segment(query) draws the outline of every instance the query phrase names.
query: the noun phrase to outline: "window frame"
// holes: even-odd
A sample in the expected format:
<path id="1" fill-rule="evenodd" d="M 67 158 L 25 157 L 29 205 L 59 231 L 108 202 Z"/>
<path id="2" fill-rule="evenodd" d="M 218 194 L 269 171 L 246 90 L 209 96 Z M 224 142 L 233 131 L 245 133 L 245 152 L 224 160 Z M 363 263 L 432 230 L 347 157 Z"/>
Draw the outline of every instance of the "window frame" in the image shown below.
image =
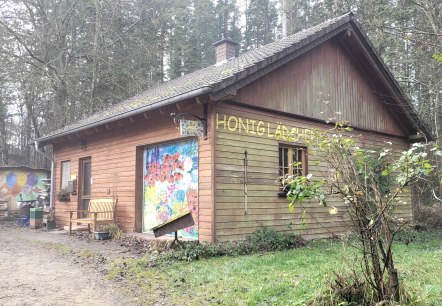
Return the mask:
<path id="1" fill-rule="evenodd" d="M 60 189 L 67 189 L 70 179 L 71 167 L 72 165 L 71 160 L 65 160 L 60 162 Z M 70 164 L 69 165 L 69 172 L 67 175 L 65 182 L 67 184 L 63 185 L 64 181 L 64 171 L 66 163 Z"/>
<path id="2" fill-rule="evenodd" d="M 280 151 L 283 147 L 288 149 L 287 158 L 288 156 L 288 167 L 287 165 L 289 175 L 294 175 L 293 160 L 293 155 L 294 157 L 293 151 L 296 150 L 301 152 L 301 175 L 306 176 L 308 173 L 308 161 L 307 154 L 308 150 L 306 146 L 291 143 L 283 142 L 278 142 L 278 172 L 280 177 L 285 175 L 284 171 L 281 171 L 281 167 L 283 169 L 285 168 L 283 163 L 281 163 L 281 158 Z"/>

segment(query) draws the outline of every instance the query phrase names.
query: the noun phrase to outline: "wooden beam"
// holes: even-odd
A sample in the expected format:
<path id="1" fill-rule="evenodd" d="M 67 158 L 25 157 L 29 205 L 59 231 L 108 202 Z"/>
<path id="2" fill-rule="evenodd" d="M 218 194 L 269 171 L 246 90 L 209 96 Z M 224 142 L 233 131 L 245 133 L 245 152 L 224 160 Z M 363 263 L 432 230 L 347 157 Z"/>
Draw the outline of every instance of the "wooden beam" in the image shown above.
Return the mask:
<path id="1" fill-rule="evenodd" d="M 409 139 L 412 141 L 420 141 L 425 139 L 425 135 L 423 133 L 417 132 L 419 133 L 411 135 L 410 134 Z"/>
<path id="2" fill-rule="evenodd" d="M 233 105 L 237 105 L 252 109 L 258 110 L 275 114 L 282 115 L 292 118 L 300 119 L 308 121 L 322 124 L 330 126 L 334 124 L 327 123 L 323 120 L 296 114 L 282 111 L 275 110 L 271 108 L 253 105 L 233 100 L 224 100 L 219 102 L 216 104 L 222 107 L 224 103 Z M 372 133 L 377 135 L 381 135 L 389 137 L 392 137 L 400 139 L 408 139 L 407 136 L 398 135 L 379 131 L 370 129 L 363 128 L 356 125 L 352 125 L 352 128 L 357 131 Z"/>
<path id="3" fill-rule="evenodd" d="M 212 104 L 212 108 L 210 114 L 210 138 L 209 136 L 212 153 L 211 160 L 211 181 L 213 182 L 211 185 L 211 228 L 211 234 L 212 236 L 211 240 L 214 244 L 217 242 L 216 229 L 216 205 L 215 194 L 216 192 L 215 183 L 216 175 L 215 177 L 216 155 L 215 136 L 216 132 L 215 128 L 216 116 L 216 104 Z"/>

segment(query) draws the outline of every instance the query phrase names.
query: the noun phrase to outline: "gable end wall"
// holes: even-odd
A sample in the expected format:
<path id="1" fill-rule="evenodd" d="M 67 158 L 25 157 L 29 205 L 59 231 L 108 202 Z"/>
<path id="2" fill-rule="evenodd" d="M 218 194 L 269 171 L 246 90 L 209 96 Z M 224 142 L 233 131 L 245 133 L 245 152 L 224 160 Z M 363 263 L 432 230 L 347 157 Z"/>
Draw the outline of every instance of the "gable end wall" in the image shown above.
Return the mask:
<path id="1" fill-rule="evenodd" d="M 238 90 L 235 100 L 241 102 L 280 111 L 318 119 L 336 118 L 348 121 L 355 127 L 397 135 L 406 136 L 403 130 L 388 110 L 388 105 L 378 97 L 386 94 L 376 88 L 370 80 L 372 77 L 365 67 L 357 67 L 341 48 L 336 41 L 330 40 L 306 53 L 293 61 Z"/>

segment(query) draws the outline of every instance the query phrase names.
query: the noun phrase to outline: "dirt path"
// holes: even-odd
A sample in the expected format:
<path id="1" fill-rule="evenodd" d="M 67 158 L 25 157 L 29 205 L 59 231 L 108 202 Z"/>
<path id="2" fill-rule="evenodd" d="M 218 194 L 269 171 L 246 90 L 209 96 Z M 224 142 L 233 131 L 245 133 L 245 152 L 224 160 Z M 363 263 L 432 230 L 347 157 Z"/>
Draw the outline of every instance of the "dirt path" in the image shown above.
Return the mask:
<path id="1" fill-rule="evenodd" d="M 92 243 L 76 238 L 70 237 L 65 234 L 60 234 L 22 229 L 6 226 L 0 226 L 0 305 L 137 305 L 134 300 L 124 295 L 120 289 L 113 283 L 105 279 L 98 269 L 94 269 L 93 263 L 88 263 L 76 258 L 75 253 L 63 254 L 63 251 L 74 249 L 86 251 L 93 255 L 94 260 L 101 258 L 105 260 L 110 257 L 122 256 L 128 250 L 113 243 L 100 242 Z"/>

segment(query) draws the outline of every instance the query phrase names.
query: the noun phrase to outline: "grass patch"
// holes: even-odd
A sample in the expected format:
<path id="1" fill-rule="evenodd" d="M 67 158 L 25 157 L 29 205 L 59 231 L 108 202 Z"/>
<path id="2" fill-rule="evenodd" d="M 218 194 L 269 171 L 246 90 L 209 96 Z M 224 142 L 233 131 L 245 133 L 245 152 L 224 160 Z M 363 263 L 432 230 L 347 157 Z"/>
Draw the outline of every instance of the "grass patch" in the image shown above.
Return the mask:
<path id="1" fill-rule="evenodd" d="M 409 240 L 399 237 L 399 242 L 394 245 L 394 252 L 397 267 L 406 292 L 412 305 L 442 305 L 442 230 L 433 230 L 420 233 L 411 233 Z"/>
<path id="2" fill-rule="evenodd" d="M 224 305 L 306 305 L 315 301 L 321 304 L 333 299 L 328 288 L 334 277 L 333 271 L 343 271 L 352 264 L 356 251 L 344 244 L 331 241 L 314 241 L 305 247 L 289 250 L 243 256 L 226 256 L 189 262 L 168 262 L 150 268 L 151 258 L 147 258 L 116 261 L 109 273 L 109 278 L 124 278 L 138 291 L 142 291 L 147 304 L 155 302 L 166 292 L 168 300 L 172 303 L 183 305 L 219 304 Z M 442 230 L 411 234 L 401 238 L 394 246 L 394 253 L 402 284 L 407 292 L 410 305 L 442 305 Z"/>

